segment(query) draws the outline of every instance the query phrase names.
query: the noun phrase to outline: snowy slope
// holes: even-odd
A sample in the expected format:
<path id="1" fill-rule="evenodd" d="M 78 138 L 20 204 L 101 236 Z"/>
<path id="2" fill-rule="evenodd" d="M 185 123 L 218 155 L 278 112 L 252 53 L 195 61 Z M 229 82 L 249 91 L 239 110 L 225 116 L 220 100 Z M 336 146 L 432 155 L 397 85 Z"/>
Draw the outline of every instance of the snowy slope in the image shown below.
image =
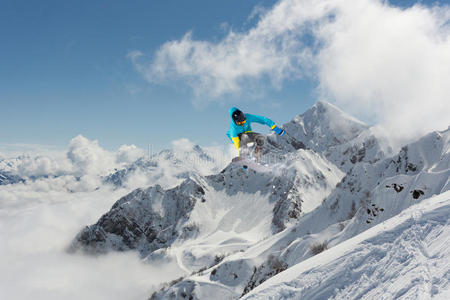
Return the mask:
<path id="1" fill-rule="evenodd" d="M 374 163 L 359 163 L 348 173 L 323 204 L 301 218 L 294 226 L 264 240 L 240 253 L 233 254 L 217 265 L 204 271 L 201 276 L 196 274 L 172 286 L 154 297 L 163 299 L 173 294 L 178 295 L 188 290 L 201 299 L 200 295 L 206 295 L 210 289 L 220 290 L 225 295 L 223 299 L 230 297 L 236 298 L 247 293 L 269 278 L 313 256 L 312 245 L 321 244 L 332 247 L 367 230 L 375 225 L 400 213 L 405 209 L 433 195 L 442 193 L 450 189 L 449 180 L 450 175 L 449 162 L 449 131 L 434 132 L 405 147 L 396 156 Z"/>
<path id="2" fill-rule="evenodd" d="M 320 254 L 298 264 L 266 281 L 242 299 L 411 299 L 450 299 L 450 221 L 450 190 L 411 207 L 400 214 Z"/>
<path id="3" fill-rule="evenodd" d="M 285 126 L 289 137 L 270 136 L 268 148 L 275 157 L 271 164 L 272 172 L 260 173 L 230 165 L 218 173 L 206 176 L 194 165 L 185 164 L 188 156 L 198 157 L 200 152 L 189 149 L 181 159 L 171 152 L 162 152 L 163 157 L 145 167 L 165 178 L 183 180 L 183 170 L 187 178 L 179 185 L 154 185 L 145 189 L 138 189 L 120 199 L 96 223 L 84 228 L 73 241 L 72 249 L 98 253 L 113 251 L 137 250 L 145 261 L 151 264 L 162 262 L 174 262 L 188 275 L 161 287 L 151 298 L 236 299 L 256 291 L 277 274 L 284 274 L 302 262 L 315 261 L 313 256 L 323 248 L 335 249 L 357 237 L 370 240 L 365 234 L 381 223 L 393 220 L 404 211 L 435 195 L 446 193 L 450 188 L 450 130 L 431 133 L 401 149 L 394 156 L 383 139 L 372 134 L 371 128 L 325 102 L 320 102 Z M 347 280 L 349 287 L 358 278 L 350 274 Z M 406 295 L 420 285 L 414 284 L 404 290 Z M 345 291 L 342 295 L 356 296 L 358 292 Z M 437 284 L 439 290 L 446 288 L 445 282 Z M 385 254 L 388 259 L 402 259 L 390 254 Z M 448 242 L 442 236 L 437 236 L 445 246 Z M 387 238 L 396 234 L 383 231 Z M 278 299 L 276 293 L 269 297 Z M 173 172 L 166 178 L 165 172 Z M 161 166 L 160 161 L 168 162 Z"/>

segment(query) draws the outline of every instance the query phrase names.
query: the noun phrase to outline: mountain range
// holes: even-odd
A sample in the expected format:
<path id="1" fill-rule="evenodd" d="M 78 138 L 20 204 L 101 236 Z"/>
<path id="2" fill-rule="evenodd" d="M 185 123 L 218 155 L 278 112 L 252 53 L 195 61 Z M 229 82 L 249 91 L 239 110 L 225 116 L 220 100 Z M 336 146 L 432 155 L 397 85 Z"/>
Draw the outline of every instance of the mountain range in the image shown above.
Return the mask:
<path id="1" fill-rule="evenodd" d="M 388 140 L 368 125 L 347 114 L 328 102 L 321 101 L 283 126 L 286 136 L 268 135 L 263 155 L 271 172 L 255 172 L 230 163 L 221 163 L 219 158 L 195 145 L 187 147 L 182 151 L 163 151 L 147 159 L 141 158 L 125 167 L 103 176 L 103 182 L 118 187 L 132 183 L 137 173 L 144 174 L 151 184 L 134 190 L 120 199 L 93 224 L 86 224 L 74 238 L 67 251 L 99 255 L 114 251 L 136 251 L 145 263 L 158 265 L 162 262 L 175 262 L 186 275 L 161 286 L 149 298 L 154 299 L 371 299 L 448 299 L 450 295 L 450 228 L 448 218 L 450 211 L 450 129 L 432 132 L 394 151 Z M 20 179 L 9 179 L 1 172 L 0 183 L 7 184 Z"/>
<path id="2" fill-rule="evenodd" d="M 175 261 L 188 275 L 165 285 L 152 295 L 151 299 L 236 299 L 242 297 L 252 299 L 306 298 L 311 299 L 340 298 L 358 298 L 370 295 L 391 295 L 394 299 L 402 296 L 439 295 L 441 290 L 448 293 L 448 245 L 448 220 L 450 180 L 450 130 L 432 132 L 394 153 L 387 140 L 374 134 L 371 127 L 348 115 L 329 103 L 322 101 L 283 126 L 287 133 L 287 138 L 269 134 L 265 155 L 275 157 L 270 163 L 271 172 L 260 173 L 230 164 L 217 174 L 203 176 L 194 171 L 188 173 L 182 183 L 168 190 L 158 185 L 136 190 L 122 198 L 94 224 L 86 227 L 76 236 L 71 246 L 72 251 L 79 250 L 90 253 L 104 253 L 110 251 L 137 251 L 145 262 Z M 443 274 L 444 278 L 437 278 L 432 268 L 428 268 L 432 259 L 443 261 L 442 254 L 447 260 L 436 274 Z M 386 275 L 384 268 L 393 264 L 397 273 L 380 282 L 374 272 Z M 411 243 L 426 244 L 423 251 L 438 254 L 429 254 L 413 251 Z M 332 269 L 334 275 L 328 275 L 323 262 L 316 257 L 319 253 Z M 412 260 L 421 273 L 410 272 Z M 413 215 L 415 227 L 408 220 L 408 213 Z M 373 260 L 384 261 L 385 265 L 376 265 Z M 362 282 L 361 276 L 369 277 L 369 282 Z M 321 285 L 319 275 L 327 279 Z M 436 244 L 442 248 L 428 250 Z M 396 253 L 406 249 L 404 255 Z"/>

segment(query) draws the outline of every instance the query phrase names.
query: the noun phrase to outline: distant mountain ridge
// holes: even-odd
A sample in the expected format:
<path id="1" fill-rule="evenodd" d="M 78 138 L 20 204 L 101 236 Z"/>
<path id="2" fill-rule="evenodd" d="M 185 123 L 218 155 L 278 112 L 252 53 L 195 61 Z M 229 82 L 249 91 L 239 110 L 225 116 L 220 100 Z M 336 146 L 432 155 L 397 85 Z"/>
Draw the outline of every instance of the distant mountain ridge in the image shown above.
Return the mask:
<path id="1" fill-rule="evenodd" d="M 176 149 L 164 150 L 147 158 L 141 158 L 125 167 L 110 174 L 103 177 L 103 181 L 116 187 L 121 187 L 126 186 L 128 181 L 132 180 L 133 176 L 137 174 L 142 174 L 155 184 L 158 184 L 166 188 L 173 187 L 179 184 L 184 180 L 197 174 L 202 175 L 208 175 L 220 172 L 225 165 L 221 160 L 231 160 L 231 158 L 221 156 L 217 157 L 208 153 L 198 145 L 189 145 L 181 151 Z"/>
<path id="2" fill-rule="evenodd" d="M 23 182 L 25 182 L 26 181 L 22 178 L 9 172 L 0 172 L 0 185 L 5 185 L 18 183 Z"/>

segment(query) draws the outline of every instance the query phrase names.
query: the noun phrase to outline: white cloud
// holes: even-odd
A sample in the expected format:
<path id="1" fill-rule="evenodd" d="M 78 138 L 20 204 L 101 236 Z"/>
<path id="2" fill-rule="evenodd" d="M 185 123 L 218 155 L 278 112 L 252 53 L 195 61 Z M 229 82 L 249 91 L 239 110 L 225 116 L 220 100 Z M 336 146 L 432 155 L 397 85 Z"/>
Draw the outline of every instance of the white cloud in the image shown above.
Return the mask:
<path id="1" fill-rule="evenodd" d="M 418 5 L 408 9 L 395 8 L 376 1 L 355 1 L 351 6 L 344 2 L 340 5 L 334 22 L 323 24 L 316 32 L 317 36 L 326 43 L 317 56 L 318 75 L 322 91 L 349 112 L 380 123 L 380 127 L 385 129 L 396 138 L 404 141 L 410 138 L 415 138 L 431 130 L 444 129 L 450 124 L 450 86 L 447 82 L 450 78 L 450 7 L 429 8 Z"/>
<path id="2" fill-rule="evenodd" d="M 186 138 L 181 138 L 183 139 L 180 139 L 172 141 L 172 148 L 175 153 L 182 153 L 192 151 L 195 145 L 193 142 Z"/>
<path id="3" fill-rule="evenodd" d="M 97 140 L 92 141 L 79 134 L 77 137 L 73 138 L 69 144 L 67 155 L 68 158 L 74 166 L 78 175 L 89 174 L 101 174 L 114 169 L 115 165 L 115 158 L 113 154 L 100 147 Z"/>
<path id="4" fill-rule="evenodd" d="M 434 129 L 442 129 L 448 126 L 450 111 L 450 86 L 448 82 L 450 72 L 450 7 L 443 5 L 432 8 L 419 5 L 403 9 L 389 5 L 386 1 L 376 0 L 349 1 L 345 0 L 282 0 L 264 14 L 259 14 L 259 20 L 254 27 L 245 32 L 234 32 L 230 30 L 225 38 L 217 42 L 196 40 L 190 31 L 181 39 L 170 41 L 162 45 L 150 62 L 145 62 L 144 54 L 136 50 L 128 55 L 138 70 L 152 83 L 169 82 L 175 80 L 183 80 L 191 86 L 197 95 L 207 95 L 213 101 L 228 93 L 239 93 L 251 86 L 263 87 L 265 79 L 269 79 L 273 87 L 280 88 L 285 80 L 297 79 L 306 76 L 317 80 L 321 95 L 360 117 L 378 122 L 396 136 L 410 138 Z"/>
<path id="5" fill-rule="evenodd" d="M 108 151 L 101 147 L 96 140 L 89 140 L 80 134 L 71 140 L 66 151 L 43 151 L 44 155 L 40 152 L 42 147 L 38 147 L 34 150 L 29 144 L 25 149 L 28 154 L 24 155 L 17 151 L 17 147 L 13 146 L 13 151 L 7 151 L 9 157 L 0 160 L 0 171 L 9 172 L 24 178 L 33 178 L 26 184 L 33 185 L 35 189 L 51 191 L 54 190 L 65 190 L 73 192 L 94 190 L 103 184 L 101 176 L 108 175 L 117 168 L 121 168 L 137 160 L 145 155 L 145 151 L 133 145 L 123 145 L 116 151 Z M 11 157 L 14 154 L 20 156 Z"/>
<path id="6" fill-rule="evenodd" d="M 289 28 L 285 29 L 286 35 L 280 35 L 272 31 L 269 24 L 263 24 L 259 27 L 246 33 L 238 33 L 230 31 L 226 38 L 216 44 L 203 41 L 194 40 L 190 31 L 180 40 L 172 41 L 162 45 L 161 49 L 157 52 L 154 60 L 150 65 L 146 65 L 139 60 L 143 58 L 143 53 L 137 51 L 131 52 L 128 56 L 133 62 L 136 68 L 140 72 L 151 82 L 161 82 L 176 79 L 183 79 L 192 87 L 197 95 L 204 94 L 215 98 L 227 93 L 237 93 L 241 91 L 241 85 L 244 81 L 248 86 L 248 80 L 268 78 L 277 88 L 285 78 L 297 77 L 301 74 L 298 70 L 299 63 L 308 61 L 310 54 L 308 48 L 300 49 L 301 41 L 297 39 L 289 32 Z"/>
<path id="7" fill-rule="evenodd" d="M 70 173 L 72 167 L 70 163 L 65 159 L 55 159 L 48 156 L 42 156 L 32 157 L 26 156 L 21 159 L 17 167 L 17 172 L 19 176 L 28 176 L 26 177 L 35 176 L 43 176 L 47 175 L 50 176 Z"/>
<path id="8" fill-rule="evenodd" d="M 140 158 L 145 156 L 145 152 L 144 150 L 139 148 L 134 145 L 122 145 L 118 150 L 116 154 L 116 159 L 118 163 L 131 163 L 135 161 Z"/>
<path id="9" fill-rule="evenodd" d="M 234 148 L 230 152 L 231 147 L 225 148 L 218 146 L 200 147 L 185 137 L 181 139 L 172 142 L 172 150 L 176 158 L 182 161 L 187 168 L 195 170 L 202 175 L 209 175 L 219 171 L 225 167 L 231 160 L 234 156 L 235 152 Z"/>
<path id="10" fill-rule="evenodd" d="M 142 263 L 136 253 L 113 253 L 105 256 L 93 257 L 68 254 L 66 248 L 79 230 L 84 226 L 96 222 L 101 215 L 108 210 L 117 199 L 127 193 L 127 189 L 113 191 L 105 187 L 92 192 L 71 193 L 54 187 L 40 189 L 37 184 L 0 186 L 0 299 L 9 299 L 143 299 L 148 298 L 159 283 L 169 281 L 182 275 L 182 271 L 172 264 L 162 267 Z"/>

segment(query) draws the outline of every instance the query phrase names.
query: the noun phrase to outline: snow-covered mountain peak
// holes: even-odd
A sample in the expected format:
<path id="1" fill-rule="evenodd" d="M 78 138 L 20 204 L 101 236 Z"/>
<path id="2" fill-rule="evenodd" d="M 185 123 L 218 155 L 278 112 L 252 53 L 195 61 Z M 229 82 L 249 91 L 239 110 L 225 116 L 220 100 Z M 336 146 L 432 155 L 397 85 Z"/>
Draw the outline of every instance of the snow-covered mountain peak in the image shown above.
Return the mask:
<path id="1" fill-rule="evenodd" d="M 375 162 L 387 156 L 392 154 L 392 150 L 387 139 L 378 132 L 376 134 L 373 128 L 360 121 L 344 112 L 335 106 L 325 101 L 319 101 L 304 113 L 296 116 L 293 120 L 283 126 L 287 133 L 287 137 L 281 137 L 274 135 L 269 136 L 269 142 L 274 149 L 278 149 L 284 152 L 288 152 L 295 151 L 299 149 L 308 148 L 324 155 L 329 160 L 339 167 L 342 171 L 347 172 L 358 162 Z"/>
<path id="2" fill-rule="evenodd" d="M 351 123 L 358 124 L 362 126 L 366 126 L 368 125 L 349 114 L 345 112 L 336 106 L 324 100 L 320 100 L 315 103 L 312 107 L 302 114 L 305 118 L 312 115 L 312 116 L 320 118 L 322 116 L 330 120 L 330 124 L 337 125 L 345 125 L 340 123 L 345 122 L 349 124 Z"/>
<path id="3" fill-rule="evenodd" d="M 289 123 L 284 125 L 287 130 L 292 129 L 292 134 L 298 139 L 304 142 L 306 146 L 320 152 L 326 150 L 331 146 L 344 143 L 358 136 L 362 131 L 366 130 L 369 126 L 362 122 L 347 114 L 335 106 L 325 101 L 319 101 L 303 114 L 297 116 Z"/>

